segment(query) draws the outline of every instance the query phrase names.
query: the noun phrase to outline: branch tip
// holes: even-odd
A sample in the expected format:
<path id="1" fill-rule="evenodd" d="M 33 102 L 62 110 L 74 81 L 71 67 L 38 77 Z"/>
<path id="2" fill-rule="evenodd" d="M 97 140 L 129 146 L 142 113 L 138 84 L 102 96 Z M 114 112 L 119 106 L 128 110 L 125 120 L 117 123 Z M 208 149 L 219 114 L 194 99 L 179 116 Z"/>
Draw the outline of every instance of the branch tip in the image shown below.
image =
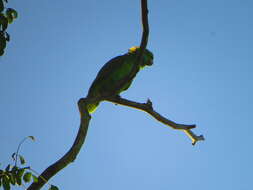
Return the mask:
<path id="1" fill-rule="evenodd" d="M 160 122 L 166 125 L 171 127 L 176 130 L 182 130 L 191 138 L 193 143 L 195 144 L 197 141 L 204 140 L 204 138 L 202 135 L 200 136 L 195 135 L 191 130 L 192 129 L 196 127 L 196 125 L 191 125 L 179 124 L 172 121 L 164 117 L 160 114 L 155 111 L 152 107 L 152 103 L 150 99 L 148 99 L 146 103 L 140 103 L 132 101 L 119 97 L 110 97 L 112 98 L 107 98 L 106 101 L 110 101 L 110 102 L 134 108 L 145 112 L 149 114 L 154 118 Z"/>

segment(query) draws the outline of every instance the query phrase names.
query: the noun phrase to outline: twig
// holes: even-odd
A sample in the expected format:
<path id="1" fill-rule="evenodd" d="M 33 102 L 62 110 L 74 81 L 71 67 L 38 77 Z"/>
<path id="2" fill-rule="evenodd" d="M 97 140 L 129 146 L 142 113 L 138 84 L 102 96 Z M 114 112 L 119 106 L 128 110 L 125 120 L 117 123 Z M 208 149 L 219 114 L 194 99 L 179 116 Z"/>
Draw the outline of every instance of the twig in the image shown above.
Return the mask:
<path id="1" fill-rule="evenodd" d="M 30 137 L 25 137 L 19 144 L 17 150 L 15 154 L 15 166 L 17 166 L 17 162 L 18 158 L 17 160 L 19 153 L 19 151 L 21 146 L 27 138 L 28 138 Z"/>
<path id="2" fill-rule="evenodd" d="M 116 96 L 117 97 L 107 98 L 106 100 L 114 103 L 130 107 L 141 110 L 149 114 L 153 117 L 160 122 L 177 130 L 182 130 L 191 138 L 193 146 L 194 145 L 195 145 L 197 141 L 199 141 L 204 140 L 204 139 L 203 135 L 198 136 L 193 133 L 190 129 L 192 129 L 196 127 L 196 125 L 192 125 L 178 124 L 164 117 L 158 113 L 153 109 L 152 102 L 148 99 L 146 103 L 140 103 L 132 101 Z"/>
<path id="3" fill-rule="evenodd" d="M 88 112 L 86 108 L 87 103 L 87 99 L 83 98 L 79 100 L 78 105 L 81 117 L 81 122 L 79 130 L 74 143 L 68 152 L 61 158 L 53 164 L 43 171 L 43 172 L 38 178 L 38 182 L 34 182 L 29 186 L 27 190 L 37 190 L 41 188 L 46 182 L 47 181 L 62 169 L 66 167 L 69 164 L 74 161 L 80 150 L 84 142 L 87 132 L 89 124 L 91 117 Z"/>

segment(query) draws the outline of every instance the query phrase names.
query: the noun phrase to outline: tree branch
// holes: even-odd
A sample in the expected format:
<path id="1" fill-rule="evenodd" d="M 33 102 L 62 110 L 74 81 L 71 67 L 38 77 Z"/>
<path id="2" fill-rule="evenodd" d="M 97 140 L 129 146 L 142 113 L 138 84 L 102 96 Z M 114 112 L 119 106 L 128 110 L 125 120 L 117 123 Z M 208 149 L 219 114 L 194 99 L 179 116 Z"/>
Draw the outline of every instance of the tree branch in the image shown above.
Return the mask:
<path id="1" fill-rule="evenodd" d="M 148 42 L 149 32 L 148 14 L 148 7 L 147 0 L 141 0 L 141 5 L 142 19 L 142 23 L 143 29 L 142 38 L 140 46 L 140 51 L 139 56 L 137 60 L 140 61 L 145 50 Z"/>
<path id="2" fill-rule="evenodd" d="M 198 136 L 194 134 L 191 130 L 191 129 L 196 127 L 196 125 L 192 125 L 178 124 L 164 117 L 158 113 L 153 109 L 152 102 L 148 99 L 146 103 L 140 103 L 136 102 L 121 98 L 120 96 L 115 96 L 117 97 L 107 98 L 106 100 L 114 103 L 134 108 L 145 112 L 149 114 L 153 117 L 160 122 L 177 130 L 182 130 L 191 138 L 193 146 L 194 145 L 195 145 L 197 141 L 199 141 L 204 140 L 204 139 L 203 135 Z"/>
<path id="3" fill-rule="evenodd" d="M 78 133 L 74 142 L 72 146 L 68 152 L 61 158 L 53 164 L 43 171 L 43 172 L 38 178 L 38 182 L 34 182 L 29 186 L 27 190 L 37 190 L 47 183 L 48 180 L 69 164 L 75 160 L 84 142 L 88 130 L 89 122 L 91 118 L 86 108 L 87 100 L 88 99 L 83 98 L 79 100 L 78 105 L 80 113 L 81 119 L 80 127 Z"/>
<path id="4" fill-rule="evenodd" d="M 74 142 L 72 146 L 68 152 L 61 158 L 42 172 L 42 173 L 38 178 L 38 182 L 35 182 L 30 185 L 27 190 L 38 190 L 42 188 L 46 184 L 48 180 L 69 164 L 75 160 L 85 140 L 88 129 L 89 124 L 91 117 L 87 110 L 86 106 L 88 102 L 90 103 L 96 100 L 85 98 L 81 98 L 78 103 L 78 105 L 81 117 L 81 121 L 78 133 Z M 143 103 L 143 104 L 131 101 L 118 97 L 111 98 L 106 98 L 106 100 L 114 103 L 123 105 L 139 109 L 148 113 L 156 119 L 166 125 L 170 126 L 175 129 L 179 130 L 183 130 L 192 140 L 193 146 L 197 141 L 204 140 L 204 138 L 202 135 L 198 136 L 193 133 L 190 129 L 194 128 L 196 125 L 188 125 L 178 124 L 162 116 L 158 113 L 153 110 L 152 106 L 152 102 L 148 99 L 147 103 Z M 147 45 L 149 33 L 148 16 L 147 0 L 141 0 L 142 20 L 143 30 L 142 37 L 139 54 L 136 60 L 138 64 L 141 60 Z M 133 73 L 128 80 L 129 82 L 135 76 L 133 71 Z"/>
<path id="5" fill-rule="evenodd" d="M 95 100 L 84 98 L 83 98 L 79 100 L 78 104 L 80 112 L 81 118 L 81 122 L 79 130 L 76 138 L 74 143 L 68 152 L 61 158 L 45 170 L 43 172 L 38 178 L 38 182 L 34 183 L 33 183 L 29 186 L 27 190 L 38 190 L 52 177 L 69 164 L 74 161 L 82 146 L 84 142 L 87 133 L 89 122 L 91 118 L 86 108 L 87 102 L 91 102 Z M 142 18 L 143 30 L 142 39 L 140 47 L 140 51 L 136 61 L 137 61 L 137 63 L 141 61 L 144 51 L 146 48 L 148 40 L 149 30 L 148 21 L 148 17 L 147 0 L 141 0 Z M 134 71 L 133 73 L 130 77 L 130 78 L 134 78 Z M 127 79 L 130 80 L 132 79 Z"/>
<path id="6" fill-rule="evenodd" d="M 121 89 L 126 83 L 127 82 L 133 80 L 136 75 L 136 74 L 139 69 L 140 62 L 142 61 L 142 58 L 148 42 L 149 31 L 148 16 L 147 0 L 141 0 L 141 13 L 143 30 L 142 37 L 140 45 L 140 50 L 139 48 L 138 54 L 135 61 L 136 61 L 135 67 L 134 67 L 129 75 L 123 79 L 119 81 L 118 80 L 117 87 L 114 88 L 116 89 Z M 105 98 L 104 96 L 103 98 Z"/>

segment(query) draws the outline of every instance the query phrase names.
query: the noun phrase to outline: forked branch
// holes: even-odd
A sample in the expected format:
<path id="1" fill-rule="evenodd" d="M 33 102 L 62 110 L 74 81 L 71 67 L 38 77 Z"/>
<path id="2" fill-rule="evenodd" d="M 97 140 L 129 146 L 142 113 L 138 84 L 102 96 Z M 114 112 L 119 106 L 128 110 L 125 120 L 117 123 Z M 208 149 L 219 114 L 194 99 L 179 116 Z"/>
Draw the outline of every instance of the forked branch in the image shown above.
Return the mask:
<path id="1" fill-rule="evenodd" d="M 84 142 L 87 132 L 89 124 L 91 117 L 87 110 L 86 106 L 88 102 L 90 103 L 96 101 L 91 99 L 85 98 L 81 98 L 78 103 L 79 108 L 81 117 L 81 122 L 79 130 L 75 140 L 72 146 L 68 152 L 61 158 L 42 172 L 42 173 L 38 178 L 38 182 L 35 182 L 30 185 L 27 190 L 38 190 L 45 185 L 48 180 L 69 164 L 74 161 L 80 150 Z M 188 125 L 178 124 L 162 116 L 154 110 L 152 106 L 152 102 L 149 100 L 145 103 L 139 103 L 128 100 L 118 97 L 113 97 L 109 98 L 103 99 L 117 104 L 118 104 L 135 108 L 144 111 L 148 113 L 156 119 L 166 125 L 170 126 L 175 129 L 182 130 L 192 139 L 192 143 L 195 144 L 197 141 L 204 140 L 203 135 L 197 136 L 190 130 L 196 126 L 194 125 Z M 141 0 L 142 19 L 143 29 L 142 38 L 140 46 L 140 52 L 137 61 L 141 61 L 144 51 L 146 48 L 148 41 L 149 32 L 147 0 Z M 129 78 L 132 79 L 134 75 Z"/>
<path id="2" fill-rule="evenodd" d="M 180 130 L 184 131 L 191 139 L 192 140 L 192 144 L 195 145 L 197 141 L 199 141 L 204 140 L 204 139 L 203 135 L 197 136 L 190 130 L 196 127 L 196 125 L 191 125 L 179 124 L 172 121 L 164 117 L 153 109 L 152 102 L 148 99 L 146 103 L 140 103 L 132 101 L 117 96 L 115 97 L 114 97 L 106 99 L 106 100 L 114 103 L 134 108 L 145 112 L 149 114 L 157 120 L 162 123 L 173 128 L 173 129 Z"/>

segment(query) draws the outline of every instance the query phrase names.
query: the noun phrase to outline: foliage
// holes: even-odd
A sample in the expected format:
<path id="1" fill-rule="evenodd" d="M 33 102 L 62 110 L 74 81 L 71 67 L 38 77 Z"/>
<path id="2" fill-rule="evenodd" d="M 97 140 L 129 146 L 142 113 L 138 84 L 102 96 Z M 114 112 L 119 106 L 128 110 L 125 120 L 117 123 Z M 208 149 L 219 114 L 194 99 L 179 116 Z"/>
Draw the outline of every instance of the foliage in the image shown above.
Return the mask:
<path id="1" fill-rule="evenodd" d="M 11 8 L 6 8 L 6 4 L 8 3 L 8 0 L 0 0 L 0 55 L 1 57 L 4 53 L 7 43 L 8 42 L 10 41 L 10 36 L 7 32 L 8 25 L 12 23 L 18 16 L 18 12 L 15 9 Z"/>
<path id="2" fill-rule="evenodd" d="M 26 186 L 23 184 L 32 182 L 34 183 L 38 182 L 37 172 L 34 170 L 29 166 L 25 166 L 26 162 L 25 158 L 20 154 L 19 153 L 20 148 L 23 143 L 26 139 L 30 139 L 34 141 L 36 139 L 32 136 L 28 136 L 21 141 L 18 146 L 17 151 L 12 154 L 12 159 L 14 163 L 15 164 L 8 164 L 6 168 L 4 169 L 0 169 L 0 189 L 2 186 L 4 190 L 10 190 L 12 186 Z M 49 190 L 58 190 L 58 187 L 50 184 Z M 18 161 L 19 162 L 21 166 L 18 165 Z"/>

